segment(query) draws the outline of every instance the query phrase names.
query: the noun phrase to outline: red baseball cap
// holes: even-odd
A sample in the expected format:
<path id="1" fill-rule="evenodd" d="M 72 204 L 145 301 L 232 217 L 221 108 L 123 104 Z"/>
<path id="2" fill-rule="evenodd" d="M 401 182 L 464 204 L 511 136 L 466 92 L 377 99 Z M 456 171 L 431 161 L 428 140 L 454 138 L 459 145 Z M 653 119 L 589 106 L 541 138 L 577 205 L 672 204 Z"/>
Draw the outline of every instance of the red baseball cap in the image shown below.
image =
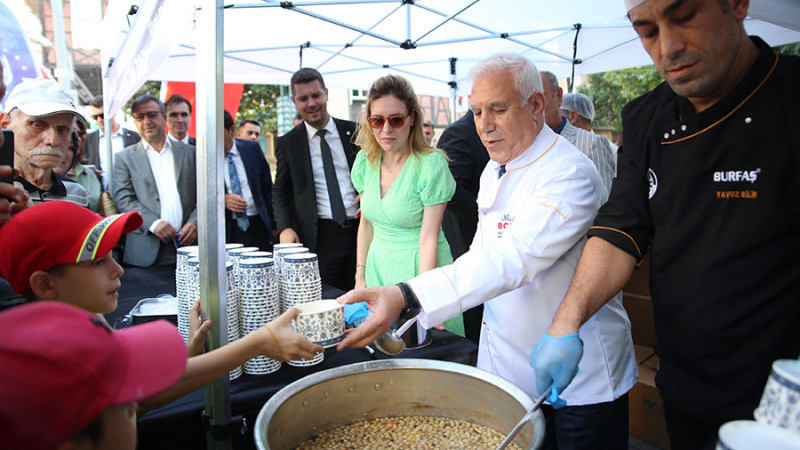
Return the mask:
<path id="1" fill-rule="evenodd" d="M 113 249 L 118 242 L 122 234 L 135 230 L 142 225 L 142 218 L 138 212 L 133 211 L 104 218 L 88 209 L 73 203 L 64 201 L 47 201 L 31 207 L 15 215 L 0 230 L 0 276 L 7 280 L 13 290 L 24 295 L 30 288 L 30 276 L 37 271 L 47 271 L 59 264 L 73 264 L 98 259 Z"/>
<path id="2" fill-rule="evenodd" d="M 175 326 L 163 320 L 130 327 L 119 331 L 112 331 L 94 314 L 61 302 L 37 301 L 10 309 L 0 314 L 0 407 L 0 433 L 3 448 L 18 449 L 52 449 L 68 441 L 91 423 L 108 407 L 135 401 L 160 393 L 175 383 L 183 375 L 187 357 L 185 344 Z"/>

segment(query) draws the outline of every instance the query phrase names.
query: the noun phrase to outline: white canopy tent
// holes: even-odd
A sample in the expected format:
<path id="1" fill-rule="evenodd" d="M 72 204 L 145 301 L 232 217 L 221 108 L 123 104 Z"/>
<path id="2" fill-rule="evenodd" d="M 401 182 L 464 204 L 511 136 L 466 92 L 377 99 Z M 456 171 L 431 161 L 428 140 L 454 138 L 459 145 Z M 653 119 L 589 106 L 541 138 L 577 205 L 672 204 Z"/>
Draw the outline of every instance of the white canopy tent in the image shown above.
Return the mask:
<path id="1" fill-rule="evenodd" d="M 489 54 L 506 51 L 524 54 L 536 63 L 540 69 L 553 71 L 561 78 L 580 75 L 651 64 L 628 20 L 622 0 L 574 0 L 559 3 L 536 0 L 315 0 L 289 1 L 226 1 L 224 13 L 224 81 L 237 83 L 287 84 L 292 73 L 302 66 L 313 67 L 322 72 L 328 86 L 365 89 L 377 78 L 388 73 L 397 73 L 409 78 L 418 94 L 446 96 L 467 94 L 471 88 L 466 77 L 470 67 Z M 773 46 L 800 40 L 800 2 L 793 0 L 752 0 L 752 8 L 762 19 L 746 19 L 748 33 L 760 35 Z M 195 44 L 203 31 L 195 27 L 174 42 L 168 58 L 148 75 L 149 80 L 194 81 L 197 73 Z M 118 18 L 119 31 L 125 34 L 127 21 Z M 136 2 L 120 0 L 125 6 Z"/>
<path id="2" fill-rule="evenodd" d="M 546 2 L 539 0 L 347 0 L 234 2 L 223 5 L 223 0 L 203 0 L 169 3 L 196 4 L 194 27 L 184 33 L 163 31 L 171 21 L 182 31 L 188 17 L 169 17 L 165 0 L 111 0 L 104 23 L 109 39 L 102 53 L 105 66 L 112 57 L 115 63 L 106 71 L 107 95 L 117 93 L 113 103 L 119 106 L 135 91 L 130 73 L 137 73 L 139 85 L 147 79 L 197 82 L 198 138 L 198 203 L 201 253 L 201 298 L 213 322 L 210 338 L 212 349 L 224 345 L 226 324 L 225 291 L 218 288 L 224 277 L 224 255 L 222 213 L 222 124 L 222 82 L 287 84 L 292 73 L 301 67 L 314 67 L 322 73 L 328 86 L 365 89 L 377 78 L 390 72 L 408 77 L 418 94 L 446 96 L 467 95 L 471 89 L 466 77 L 471 66 L 488 55 L 503 51 L 522 53 L 543 69 L 564 77 L 634 67 L 651 63 L 625 16 L 623 0 L 572 0 L 568 2 Z M 751 0 L 760 17 L 784 26 L 757 19 L 747 19 L 746 29 L 774 45 L 800 41 L 800 8 L 797 0 Z M 231 419 L 227 380 L 221 380 L 206 391 L 206 405 L 213 415 L 209 423 L 217 429 L 230 429 Z M 229 448 L 223 435 L 209 432 L 209 448 Z M 163 49 L 166 42 L 172 48 L 168 55 L 155 57 L 147 54 L 148 48 Z M 139 4 L 140 13 L 129 17 L 130 4 Z"/>

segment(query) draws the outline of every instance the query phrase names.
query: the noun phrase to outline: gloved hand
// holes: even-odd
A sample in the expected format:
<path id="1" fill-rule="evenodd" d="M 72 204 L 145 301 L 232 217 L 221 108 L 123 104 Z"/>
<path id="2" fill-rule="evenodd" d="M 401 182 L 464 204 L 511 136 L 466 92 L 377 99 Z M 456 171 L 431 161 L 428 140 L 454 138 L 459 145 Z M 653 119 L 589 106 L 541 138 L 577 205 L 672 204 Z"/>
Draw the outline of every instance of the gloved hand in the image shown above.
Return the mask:
<path id="1" fill-rule="evenodd" d="M 345 321 L 349 324 L 355 327 L 359 326 L 371 313 L 369 311 L 365 302 L 360 302 L 358 303 L 348 304 L 344 305 L 344 309 Z"/>
<path id="2" fill-rule="evenodd" d="M 530 363 L 536 373 L 536 380 L 537 390 L 540 395 L 552 384 L 552 389 L 547 400 L 554 408 L 558 409 L 566 405 L 566 401 L 559 398 L 560 393 L 569 385 L 578 372 L 578 365 L 583 353 L 583 344 L 578 334 L 571 334 L 556 338 L 546 334 L 530 355 Z"/>

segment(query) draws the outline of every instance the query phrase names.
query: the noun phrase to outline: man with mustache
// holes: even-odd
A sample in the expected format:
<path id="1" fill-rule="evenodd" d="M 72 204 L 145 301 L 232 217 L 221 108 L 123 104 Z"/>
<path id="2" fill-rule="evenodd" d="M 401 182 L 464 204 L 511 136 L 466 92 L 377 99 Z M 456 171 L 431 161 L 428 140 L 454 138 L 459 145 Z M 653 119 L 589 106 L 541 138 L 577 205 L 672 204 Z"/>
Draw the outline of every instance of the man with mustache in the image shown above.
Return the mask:
<path id="1" fill-rule="evenodd" d="M 660 364 L 655 381 L 664 400 L 664 410 L 671 449 L 713 449 L 720 424 L 737 419 L 752 419 L 770 372 L 772 361 L 781 358 L 796 359 L 800 353 L 800 266 L 797 262 L 800 246 L 800 132 L 793 121 L 800 96 L 800 60 L 795 56 L 777 56 L 763 40 L 746 34 L 743 21 L 748 15 L 749 0 L 625 0 L 631 24 L 666 82 L 628 104 L 622 111 L 623 141 L 618 153 L 618 170 L 608 202 L 599 210 L 571 284 L 545 336 L 530 357 L 536 372 L 549 374 L 536 380 L 540 393 L 551 382 L 561 390 L 569 384 L 580 360 L 588 356 L 576 334 L 604 303 L 623 287 L 646 253 L 650 254 L 649 280 Z"/>
<path id="2" fill-rule="evenodd" d="M 166 118 L 165 105 L 158 99 L 147 94 L 134 99 L 131 107 L 132 115 L 142 140 L 126 148 L 117 155 L 113 168 L 112 187 L 113 201 L 120 212 L 138 211 L 144 219 L 142 227 L 126 235 L 126 241 L 123 262 L 134 266 L 145 267 L 154 266 L 164 268 L 166 273 L 174 269 L 176 258 L 176 245 L 192 245 L 197 237 L 196 180 L 196 160 L 194 147 L 184 143 L 167 139 L 165 130 Z"/>
<path id="3" fill-rule="evenodd" d="M 26 79 L 15 87 L 9 95 L 6 105 L 7 112 L 0 113 L 0 127 L 14 131 L 15 168 L 21 173 L 15 180 L 20 182 L 34 203 L 52 200 L 65 200 L 84 206 L 88 205 L 86 192 L 82 186 L 54 172 L 53 169 L 60 164 L 70 143 L 71 133 L 75 120 L 84 120 L 76 108 L 70 96 L 54 81 L 38 79 Z"/>

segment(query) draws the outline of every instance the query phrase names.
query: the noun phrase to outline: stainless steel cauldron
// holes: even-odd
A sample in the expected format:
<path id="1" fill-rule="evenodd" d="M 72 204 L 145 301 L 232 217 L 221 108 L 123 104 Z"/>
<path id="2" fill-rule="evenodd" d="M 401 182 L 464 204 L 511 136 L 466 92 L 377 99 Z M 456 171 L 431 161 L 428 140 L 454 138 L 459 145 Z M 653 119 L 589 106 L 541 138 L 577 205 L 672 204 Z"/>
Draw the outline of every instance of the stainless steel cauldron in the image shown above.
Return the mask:
<path id="1" fill-rule="evenodd" d="M 534 403 L 526 393 L 514 384 L 498 376 L 473 367 L 455 363 L 420 359 L 396 359 L 357 363 L 327 370 L 307 376 L 287 386 L 275 394 L 262 408 L 257 418 L 254 433 L 258 449 L 289 449 L 316 434 L 339 426 L 377 417 L 425 415 L 463 419 L 493 428 L 502 433 L 508 433 Z M 514 441 L 523 448 L 536 449 L 540 447 L 544 436 L 544 416 L 538 411 Z"/>

